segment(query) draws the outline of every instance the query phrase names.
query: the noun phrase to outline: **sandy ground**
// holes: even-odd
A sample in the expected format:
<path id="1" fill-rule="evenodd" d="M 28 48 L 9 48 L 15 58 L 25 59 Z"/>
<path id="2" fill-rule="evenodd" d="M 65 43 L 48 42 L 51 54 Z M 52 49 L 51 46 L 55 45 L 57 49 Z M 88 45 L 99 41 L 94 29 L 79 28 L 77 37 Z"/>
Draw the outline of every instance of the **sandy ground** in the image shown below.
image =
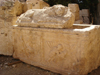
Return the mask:
<path id="1" fill-rule="evenodd" d="M 61 75 L 59 74 L 58 74 L 45 70 L 38 67 L 33 66 L 25 63 L 24 62 L 14 63 L 21 60 L 18 60 L 8 56 L 4 56 L 0 55 L 0 75 Z M 100 66 L 99 68 L 95 70 L 88 74 L 89 75 L 100 75 Z"/>

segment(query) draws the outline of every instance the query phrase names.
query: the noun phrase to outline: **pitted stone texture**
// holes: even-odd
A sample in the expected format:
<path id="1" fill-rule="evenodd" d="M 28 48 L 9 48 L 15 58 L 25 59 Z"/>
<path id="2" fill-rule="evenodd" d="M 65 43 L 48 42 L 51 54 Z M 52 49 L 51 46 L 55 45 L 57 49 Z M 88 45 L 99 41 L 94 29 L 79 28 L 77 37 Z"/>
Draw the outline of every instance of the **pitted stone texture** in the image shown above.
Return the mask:
<path id="1" fill-rule="evenodd" d="M 31 9 L 41 9 L 45 7 L 49 7 L 49 4 L 48 4 L 42 0 L 27 0 L 26 2 L 28 10 Z"/>
<path id="2" fill-rule="evenodd" d="M 0 54 L 5 55 L 12 55 L 13 53 L 13 48 L 12 35 L 12 29 L 4 27 L 5 28 L 0 28 Z"/>
<path id="3" fill-rule="evenodd" d="M 72 27 L 73 24 L 75 19 L 74 16 L 70 10 L 70 9 L 62 5 L 55 5 L 52 7 L 50 7 L 46 9 L 35 9 L 29 10 L 25 13 L 20 16 L 17 21 L 17 24 L 20 26 L 27 26 L 36 27 L 40 27 L 55 28 L 67 28 Z"/>
<path id="4" fill-rule="evenodd" d="M 51 71 L 66 75 L 84 75 L 90 72 L 95 69 L 99 66 L 100 66 L 100 34 L 99 36 L 100 30 L 100 26 L 94 26 L 96 25 L 91 26 L 87 26 L 87 27 L 81 25 L 81 26 L 73 26 L 76 29 L 56 29 L 38 28 L 34 28 L 22 27 L 18 27 L 14 28 L 14 34 L 13 32 L 14 40 L 14 52 L 13 57 L 16 58 L 17 58 L 29 64 L 43 68 Z"/>

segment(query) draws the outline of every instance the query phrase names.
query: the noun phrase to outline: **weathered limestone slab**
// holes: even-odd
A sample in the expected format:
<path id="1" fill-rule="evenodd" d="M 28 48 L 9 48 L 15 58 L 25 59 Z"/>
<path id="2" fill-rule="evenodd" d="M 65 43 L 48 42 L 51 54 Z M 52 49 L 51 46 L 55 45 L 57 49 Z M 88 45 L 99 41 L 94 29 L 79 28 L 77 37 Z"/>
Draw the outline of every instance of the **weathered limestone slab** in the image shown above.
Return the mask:
<path id="1" fill-rule="evenodd" d="M 72 27 L 73 24 L 75 19 L 74 16 L 70 10 L 71 9 L 69 9 L 66 7 L 62 5 L 53 5 L 55 6 L 45 9 L 35 9 L 29 10 L 25 13 L 20 16 L 17 21 L 17 24 L 20 26 L 27 26 L 36 27 L 40 27 L 55 28 L 67 28 Z"/>
<path id="2" fill-rule="evenodd" d="M 27 0 L 26 2 L 28 10 L 31 9 L 41 9 L 45 7 L 49 7 L 49 4 L 48 4 L 42 0 Z"/>
<path id="3" fill-rule="evenodd" d="M 12 29 L 4 27 L 0 28 L 0 54 L 5 55 L 12 55 L 13 53 L 13 45 L 12 40 L 13 42 L 12 37 Z"/>
<path id="4" fill-rule="evenodd" d="M 68 4 L 68 6 L 71 10 L 71 11 L 75 16 L 75 21 L 79 20 L 80 19 L 79 14 L 79 5 L 74 3 L 72 4 Z"/>
<path id="5" fill-rule="evenodd" d="M 89 17 L 89 10 L 87 9 L 82 9 L 82 16 Z"/>
<path id="6" fill-rule="evenodd" d="M 75 25 L 70 29 L 58 29 L 40 28 L 20 27 L 17 27 L 13 29 L 14 43 L 14 52 L 13 57 L 16 58 L 17 58 L 29 64 L 40 67 L 44 69 L 45 69 L 58 73 L 66 75 L 84 75 L 96 68 L 100 65 L 100 34 L 99 36 L 100 30 L 100 26 L 90 25 L 92 26 L 85 26 L 80 24 L 80 25 L 75 26 Z"/>

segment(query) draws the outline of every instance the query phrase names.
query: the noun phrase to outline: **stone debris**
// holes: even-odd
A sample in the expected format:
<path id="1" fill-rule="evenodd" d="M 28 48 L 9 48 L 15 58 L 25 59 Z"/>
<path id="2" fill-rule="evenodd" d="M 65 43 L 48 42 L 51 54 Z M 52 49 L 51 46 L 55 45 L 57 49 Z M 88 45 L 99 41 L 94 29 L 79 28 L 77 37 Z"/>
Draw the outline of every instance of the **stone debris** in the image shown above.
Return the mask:
<path id="1" fill-rule="evenodd" d="M 69 8 L 62 5 L 55 5 L 46 9 L 35 9 L 29 10 L 25 13 L 20 16 L 17 21 L 18 26 L 26 26 L 35 27 L 39 27 L 54 28 L 67 28 L 72 27 L 75 20 L 73 13 L 71 12 Z"/>

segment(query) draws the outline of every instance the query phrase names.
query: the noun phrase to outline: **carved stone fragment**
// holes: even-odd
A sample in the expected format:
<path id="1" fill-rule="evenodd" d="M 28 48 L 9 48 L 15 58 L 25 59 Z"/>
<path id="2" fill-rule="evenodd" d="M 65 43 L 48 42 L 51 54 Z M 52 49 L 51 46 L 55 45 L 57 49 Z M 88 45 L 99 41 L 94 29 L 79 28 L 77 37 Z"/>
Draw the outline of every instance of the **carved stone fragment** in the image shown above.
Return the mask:
<path id="1" fill-rule="evenodd" d="M 67 28 L 72 27 L 72 26 L 74 22 L 75 18 L 73 14 L 68 7 L 66 7 L 62 5 L 55 5 L 52 7 L 50 7 L 46 9 L 35 9 L 29 10 L 25 13 L 20 16 L 17 21 L 17 24 L 20 26 L 27 26 L 36 27 L 40 27 L 55 28 Z"/>

